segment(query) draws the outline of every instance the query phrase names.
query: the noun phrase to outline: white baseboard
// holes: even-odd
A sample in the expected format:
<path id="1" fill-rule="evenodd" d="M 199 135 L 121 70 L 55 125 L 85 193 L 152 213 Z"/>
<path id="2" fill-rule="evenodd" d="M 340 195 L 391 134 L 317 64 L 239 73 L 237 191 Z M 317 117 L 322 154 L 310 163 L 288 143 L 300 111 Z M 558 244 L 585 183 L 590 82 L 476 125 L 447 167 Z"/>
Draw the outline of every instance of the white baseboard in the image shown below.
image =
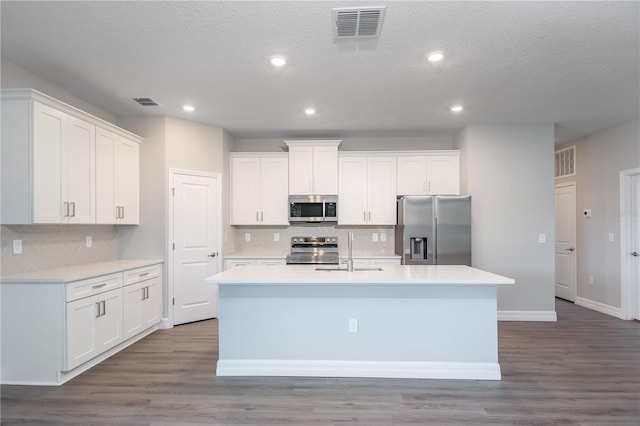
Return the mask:
<path id="1" fill-rule="evenodd" d="M 162 329 L 168 329 L 173 328 L 173 324 L 171 320 L 169 318 L 165 317 L 166 318 L 162 318 L 161 323 L 160 321 L 159 328 Z"/>
<path id="2" fill-rule="evenodd" d="M 499 363 L 429 362 L 375 361 L 338 361 L 316 360 L 218 360 L 216 376 L 280 376 L 313 377 L 406 378 L 494 380 L 502 380 Z"/>
<path id="3" fill-rule="evenodd" d="M 614 307 L 603 303 L 580 297 L 576 297 L 575 304 L 590 309 L 609 315 L 622 319 L 625 319 L 621 308 Z"/>
<path id="4" fill-rule="evenodd" d="M 532 321 L 555 322 L 557 321 L 557 316 L 555 311 L 498 311 L 497 315 L 498 321 Z"/>

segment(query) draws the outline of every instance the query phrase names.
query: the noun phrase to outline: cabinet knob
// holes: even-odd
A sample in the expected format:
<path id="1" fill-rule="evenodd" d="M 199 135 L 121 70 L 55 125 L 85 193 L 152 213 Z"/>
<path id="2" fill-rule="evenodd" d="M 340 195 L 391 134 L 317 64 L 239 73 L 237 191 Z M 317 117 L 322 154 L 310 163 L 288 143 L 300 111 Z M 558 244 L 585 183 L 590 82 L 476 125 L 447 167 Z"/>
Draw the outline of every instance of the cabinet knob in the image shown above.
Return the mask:
<path id="1" fill-rule="evenodd" d="M 635 251 L 630 254 L 635 257 L 636 257 L 640 256 L 640 253 L 639 253 Z"/>

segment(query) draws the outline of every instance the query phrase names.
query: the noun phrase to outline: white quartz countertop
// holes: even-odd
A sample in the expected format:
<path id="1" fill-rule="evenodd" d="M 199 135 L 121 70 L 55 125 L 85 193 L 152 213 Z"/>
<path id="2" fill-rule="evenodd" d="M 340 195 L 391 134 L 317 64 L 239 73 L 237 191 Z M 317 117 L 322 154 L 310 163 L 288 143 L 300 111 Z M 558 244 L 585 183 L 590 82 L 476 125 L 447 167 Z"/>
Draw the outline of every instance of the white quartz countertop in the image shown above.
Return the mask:
<path id="1" fill-rule="evenodd" d="M 454 285 L 482 285 L 515 284 L 513 279 L 471 267 L 454 265 L 424 266 L 407 266 L 390 264 L 381 266 L 381 270 L 363 270 L 351 272 L 344 270 L 336 271 L 316 270 L 316 268 L 332 267 L 328 265 L 245 265 L 211 276 L 205 280 L 210 283 L 221 284 L 277 284 L 281 285 L 308 284 L 396 284 L 437 285 L 449 284 Z"/>
<path id="2" fill-rule="evenodd" d="M 164 259 L 125 259 L 111 261 L 82 264 L 42 270 L 26 273 L 0 277 L 0 283 L 32 282 L 34 283 L 53 282 L 70 282 L 129 270 L 152 265 L 163 263 Z"/>

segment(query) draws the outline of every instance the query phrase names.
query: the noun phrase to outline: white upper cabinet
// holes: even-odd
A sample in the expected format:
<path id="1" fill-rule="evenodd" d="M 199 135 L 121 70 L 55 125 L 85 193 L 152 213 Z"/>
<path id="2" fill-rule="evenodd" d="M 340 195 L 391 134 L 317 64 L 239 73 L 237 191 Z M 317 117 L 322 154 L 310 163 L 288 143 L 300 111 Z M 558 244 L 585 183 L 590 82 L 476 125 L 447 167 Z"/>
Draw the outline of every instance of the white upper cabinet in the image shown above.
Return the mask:
<path id="1" fill-rule="evenodd" d="M 33 223 L 95 223 L 95 126 L 50 107 L 33 101 L 33 137 L 32 141 L 33 151 Z M 19 186 L 21 182 L 12 182 Z M 26 216 L 24 222 L 29 222 Z"/>
<path id="2" fill-rule="evenodd" d="M 105 223 L 98 220 L 96 169 L 113 160 L 113 153 L 107 152 L 108 158 L 96 157 L 96 125 L 104 126 L 121 135 L 127 135 L 137 145 L 141 138 L 34 90 L 2 90 L 1 182 L 1 218 L 3 224 L 21 224 L 40 223 L 44 224 L 67 223 Z M 126 185 L 131 189 L 138 186 L 136 156 L 136 179 L 128 175 Z M 99 145 L 100 154 L 104 153 L 103 145 Z M 120 177 L 116 175 L 106 178 L 112 180 Z M 137 199 L 135 209 L 137 224 Z"/>
<path id="3" fill-rule="evenodd" d="M 339 158 L 339 182 L 338 225 L 396 225 L 396 158 L 389 156 L 358 156 L 344 155 Z"/>
<path id="4" fill-rule="evenodd" d="M 435 153 L 424 155 L 408 155 L 404 153 L 398 156 L 397 187 L 398 195 L 458 195 L 460 191 L 459 188 L 459 153 L 456 151 L 447 151 L 444 153 Z"/>
<path id="5" fill-rule="evenodd" d="M 288 158 L 285 154 L 251 153 L 244 154 L 232 153 L 230 157 L 231 187 L 231 225 L 288 225 Z"/>
<path id="6" fill-rule="evenodd" d="M 105 129 L 98 127 L 96 131 L 96 207 L 97 217 L 96 222 L 102 224 L 139 224 L 139 144 Z"/>
<path id="7" fill-rule="evenodd" d="M 289 195 L 335 195 L 338 191 L 338 147 L 342 140 L 308 140 L 306 141 L 285 141 L 289 148 Z"/>

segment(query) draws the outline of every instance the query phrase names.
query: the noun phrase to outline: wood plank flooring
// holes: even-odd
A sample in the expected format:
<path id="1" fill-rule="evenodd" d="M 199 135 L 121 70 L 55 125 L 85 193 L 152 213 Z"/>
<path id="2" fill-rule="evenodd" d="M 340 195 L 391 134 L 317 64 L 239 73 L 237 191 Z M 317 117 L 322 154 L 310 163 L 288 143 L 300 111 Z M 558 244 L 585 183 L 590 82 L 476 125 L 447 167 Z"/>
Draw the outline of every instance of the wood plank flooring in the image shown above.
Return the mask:
<path id="1" fill-rule="evenodd" d="M 623 321 L 557 299 L 558 323 L 499 322 L 500 359 L 503 381 L 467 381 L 445 380 L 291 378 L 221 378 L 214 376 L 217 353 L 217 321 L 211 320 L 158 331 L 62 386 L 58 387 L 2 386 L 0 419 L 3 425 L 25 424 L 42 425 L 302 425 L 363 425 L 372 426 L 407 425 L 640 425 L 640 322 Z"/>

